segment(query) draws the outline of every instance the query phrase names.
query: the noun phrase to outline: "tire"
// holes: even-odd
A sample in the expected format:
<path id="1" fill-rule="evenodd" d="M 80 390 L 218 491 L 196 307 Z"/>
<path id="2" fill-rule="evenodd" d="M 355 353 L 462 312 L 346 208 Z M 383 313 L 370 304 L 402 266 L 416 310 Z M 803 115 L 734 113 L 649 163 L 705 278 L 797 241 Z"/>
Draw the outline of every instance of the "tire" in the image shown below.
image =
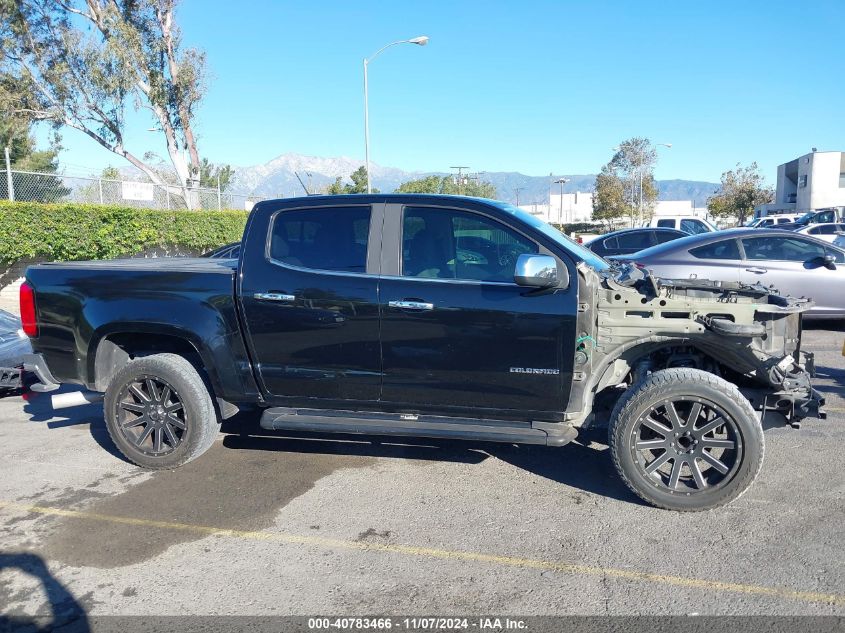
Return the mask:
<path id="1" fill-rule="evenodd" d="M 109 435 L 122 454 L 133 463 L 148 469 L 174 469 L 200 456 L 211 447 L 219 430 L 219 423 L 209 390 L 196 368 L 187 359 L 175 354 L 159 354 L 131 360 L 114 375 L 105 393 L 104 414 Z"/>
<path id="2" fill-rule="evenodd" d="M 632 491 L 648 503 L 661 508 L 680 511 L 703 511 L 726 505 L 737 498 L 750 487 L 761 469 L 764 455 L 764 438 L 761 424 L 752 406 L 734 385 L 710 373 L 696 369 L 674 368 L 654 372 L 631 388 L 619 399 L 612 413 L 609 431 L 609 444 L 614 464 L 621 478 Z"/>

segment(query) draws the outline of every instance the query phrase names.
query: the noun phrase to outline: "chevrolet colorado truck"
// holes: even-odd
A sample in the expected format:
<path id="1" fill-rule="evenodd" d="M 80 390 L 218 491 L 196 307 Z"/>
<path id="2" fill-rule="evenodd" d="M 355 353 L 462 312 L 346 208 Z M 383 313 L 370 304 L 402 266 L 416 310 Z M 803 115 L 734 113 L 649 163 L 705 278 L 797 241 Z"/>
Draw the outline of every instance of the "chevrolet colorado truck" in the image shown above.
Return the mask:
<path id="1" fill-rule="evenodd" d="M 151 469 L 172 469 L 200 456 L 213 442 L 221 421 L 244 407 L 260 408 L 263 429 L 434 437 L 561 446 L 575 439 L 579 428 L 609 426 L 609 446 L 619 475 L 638 496 L 656 506 L 678 510 L 702 510 L 729 503 L 749 487 L 762 466 L 764 446 L 761 416 L 770 415 L 795 426 L 804 417 L 823 417 L 821 396 L 811 387 L 812 356 L 801 351 L 801 315 L 812 303 L 782 296 L 772 289 L 735 283 L 657 279 L 640 267 L 612 265 L 522 210 L 504 203 L 463 197 L 396 194 L 312 197 L 260 202 L 248 219 L 237 258 L 165 258 L 43 264 L 29 267 L 21 293 L 22 323 L 34 349 L 23 365 L 41 381 L 33 386 L 45 391 L 70 382 L 104 395 L 104 416 L 114 444 L 134 463 Z M 596 398 L 625 387 L 610 416 L 594 413 Z"/>

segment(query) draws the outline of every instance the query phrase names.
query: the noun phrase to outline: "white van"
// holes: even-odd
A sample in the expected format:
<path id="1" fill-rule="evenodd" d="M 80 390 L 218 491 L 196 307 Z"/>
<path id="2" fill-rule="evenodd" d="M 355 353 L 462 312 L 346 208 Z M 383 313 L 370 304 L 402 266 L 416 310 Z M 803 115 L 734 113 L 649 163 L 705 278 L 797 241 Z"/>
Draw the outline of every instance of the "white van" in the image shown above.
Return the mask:
<path id="1" fill-rule="evenodd" d="M 718 229 L 713 224 L 702 218 L 686 216 L 656 216 L 651 219 L 649 226 L 653 227 L 670 228 L 680 230 L 689 234 L 696 234 L 717 231 Z"/>

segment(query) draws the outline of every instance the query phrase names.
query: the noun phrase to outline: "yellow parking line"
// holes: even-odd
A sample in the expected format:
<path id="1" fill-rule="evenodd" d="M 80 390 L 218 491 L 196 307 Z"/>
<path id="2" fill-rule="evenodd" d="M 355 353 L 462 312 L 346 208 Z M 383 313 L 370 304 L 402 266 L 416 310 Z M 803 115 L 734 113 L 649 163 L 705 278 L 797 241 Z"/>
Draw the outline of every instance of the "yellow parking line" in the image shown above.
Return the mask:
<path id="1" fill-rule="evenodd" d="M 393 544 L 379 544 L 283 533 L 239 530 L 131 517 L 108 515 L 40 506 L 32 506 L 0 501 L 0 508 L 78 519 L 190 532 L 212 536 L 220 536 L 248 540 L 310 545 L 324 548 L 384 552 L 426 558 L 478 562 L 520 568 L 534 569 L 579 575 L 598 576 L 664 584 L 697 589 L 732 592 L 808 602 L 845 605 L 845 595 L 816 592 L 668 575 L 625 569 L 620 569 L 475 552 Z"/>

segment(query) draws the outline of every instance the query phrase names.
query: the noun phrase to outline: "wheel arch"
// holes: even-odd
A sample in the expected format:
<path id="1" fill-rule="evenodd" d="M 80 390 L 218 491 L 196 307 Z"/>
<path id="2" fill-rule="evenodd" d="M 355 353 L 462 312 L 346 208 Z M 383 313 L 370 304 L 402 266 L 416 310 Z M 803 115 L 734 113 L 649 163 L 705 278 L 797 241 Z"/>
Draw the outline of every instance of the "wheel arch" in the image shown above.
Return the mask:
<path id="1" fill-rule="evenodd" d="M 210 352 L 200 340 L 191 332 L 175 326 L 140 324 L 123 324 L 119 327 L 101 329 L 92 336 L 88 352 L 87 380 L 88 386 L 96 391 L 104 392 L 114 374 L 134 358 L 159 353 L 173 353 L 184 357 L 195 365 L 198 370 L 207 377 L 212 395 L 221 393 L 221 385 Z"/>

